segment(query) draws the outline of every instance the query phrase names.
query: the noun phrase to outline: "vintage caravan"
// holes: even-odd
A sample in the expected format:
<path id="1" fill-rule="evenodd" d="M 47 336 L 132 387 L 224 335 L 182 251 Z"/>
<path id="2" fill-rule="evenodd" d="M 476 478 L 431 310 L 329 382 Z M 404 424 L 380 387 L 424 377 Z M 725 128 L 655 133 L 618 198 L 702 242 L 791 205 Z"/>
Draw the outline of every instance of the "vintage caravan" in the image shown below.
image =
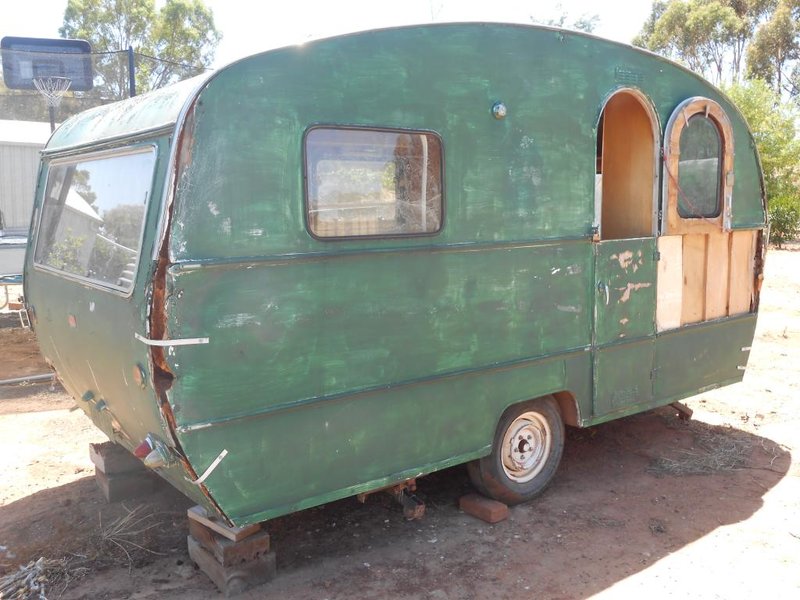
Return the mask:
<path id="1" fill-rule="evenodd" d="M 740 113 L 719 91 L 693 73 L 653 54 L 579 33 L 540 27 L 494 24 L 438 24 L 364 32 L 266 52 L 193 80 L 74 116 L 56 131 L 44 149 L 25 270 L 26 299 L 43 353 L 78 404 L 109 437 L 130 450 L 146 447 L 147 464 L 200 504 L 236 525 L 250 524 L 466 462 L 477 488 L 508 503 L 523 501 L 540 492 L 555 473 L 564 445 L 564 425 L 587 427 L 742 380 L 754 332 L 764 252 L 765 198 L 754 141 Z"/>

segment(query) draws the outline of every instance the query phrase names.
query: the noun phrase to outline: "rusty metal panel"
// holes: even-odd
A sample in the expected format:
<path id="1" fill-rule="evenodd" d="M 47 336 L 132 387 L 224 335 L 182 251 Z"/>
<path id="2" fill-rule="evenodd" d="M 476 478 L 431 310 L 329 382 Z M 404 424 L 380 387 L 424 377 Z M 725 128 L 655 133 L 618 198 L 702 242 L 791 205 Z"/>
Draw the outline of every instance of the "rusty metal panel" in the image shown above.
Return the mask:
<path id="1" fill-rule="evenodd" d="M 596 244 L 596 301 L 595 344 L 599 346 L 623 340 L 630 340 L 654 335 L 655 328 L 656 286 L 657 277 L 656 238 L 641 238 L 600 242 Z"/>

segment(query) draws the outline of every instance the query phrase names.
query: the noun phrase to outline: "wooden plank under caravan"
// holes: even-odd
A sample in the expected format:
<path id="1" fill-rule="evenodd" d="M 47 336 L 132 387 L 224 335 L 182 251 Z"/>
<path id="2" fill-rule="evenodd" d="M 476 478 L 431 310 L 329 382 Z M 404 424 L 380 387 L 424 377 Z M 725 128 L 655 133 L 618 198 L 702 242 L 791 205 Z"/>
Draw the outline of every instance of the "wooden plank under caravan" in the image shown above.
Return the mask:
<path id="1" fill-rule="evenodd" d="M 265 52 L 192 80 L 74 116 L 57 129 L 44 150 L 25 270 L 26 299 L 43 353 L 80 407 L 109 438 L 131 450 L 146 444 L 147 464 L 206 509 L 239 527 L 466 463 L 481 492 L 511 504 L 540 493 L 556 472 L 564 442 L 564 426 L 588 427 L 742 380 L 753 338 L 764 255 L 765 197 L 753 139 L 740 113 L 720 91 L 684 68 L 651 53 L 587 35 L 542 27 L 476 23 L 425 25 L 358 33 Z"/>

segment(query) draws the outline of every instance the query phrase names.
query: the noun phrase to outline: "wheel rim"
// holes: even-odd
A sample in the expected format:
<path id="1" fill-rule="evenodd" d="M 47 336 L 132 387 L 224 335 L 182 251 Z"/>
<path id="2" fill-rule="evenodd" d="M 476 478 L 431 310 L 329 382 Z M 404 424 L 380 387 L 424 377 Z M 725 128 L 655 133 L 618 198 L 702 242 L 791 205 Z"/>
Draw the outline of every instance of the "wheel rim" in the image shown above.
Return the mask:
<path id="1" fill-rule="evenodd" d="M 522 483 L 528 482 L 541 472 L 544 467 L 552 445 L 552 437 L 550 427 L 546 419 L 540 414 L 536 412 L 526 412 L 517 417 L 507 429 L 503 439 L 502 467 L 507 477 L 515 482 Z"/>

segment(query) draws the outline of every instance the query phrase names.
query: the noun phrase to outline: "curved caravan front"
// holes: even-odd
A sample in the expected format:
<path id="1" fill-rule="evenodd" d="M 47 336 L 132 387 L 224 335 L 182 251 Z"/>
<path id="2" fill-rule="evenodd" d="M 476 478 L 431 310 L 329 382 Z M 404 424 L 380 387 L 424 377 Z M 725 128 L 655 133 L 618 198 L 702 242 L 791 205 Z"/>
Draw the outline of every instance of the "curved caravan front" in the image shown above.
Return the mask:
<path id="1" fill-rule="evenodd" d="M 108 434 L 131 449 L 149 435 L 172 465 L 159 470 L 179 488 L 241 526 L 491 455 L 498 423 L 508 409 L 543 397 L 568 425 L 587 426 L 740 380 L 755 326 L 765 213 L 759 166 L 746 125 L 732 104 L 704 80 L 658 56 L 581 34 L 544 28 L 490 24 L 451 24 L 373 31 L 272 51 L 236 62 L 202 81 L 76 117 L 58 131 L 47 152 L 39 192 L 38 237 L 28 259 L 26 279 L 43 351 L 80 404 Z M 100 190 L 91 202 L 78 172 L 87 171 L 89 183 L 112 181 L 132 194 L 151 167 L 152 185 L 142 213 L 143 233 L 136 259 L 112 261 L 99 247 L 131 247 L 132 241 L 109 235 L 108 206 Z M 67 213 L 69 196 L 93 222 L 94 249 L 65 236 L 66 221 L 53 224 L 49 211 Z M 95 164 L 120 165 L 125 175 L 104 175 Z M 64 267 L 68 250 L 80 261 L 80 274 Z M 70 183 L 52 183 L 72 169 Z"/>
<path id="2" fill-rule="evenodd" d="M 70 119 L 56 131 L 45 149 L 38 184 L 24 279 L 27 304 L 42 353 L 75 401 L 108 437 L 132 450 L 148 436 L 162 444 L 165 449 L 175 445 L 170 426 L 170 408 L 162 404 L 154 387 L 151 348 L 141 341 L 148 339 L 154 268 L 163 195 L 166 189 L 176 120 L 189 97 L 195 92 L 201 80 L 191 80 L 146 96 L 91 110 Z M 165 450 L 171 462 L 159 471 L 177 487 L 201 503 L 210 504 L 200 488 L 187 483 L 194 471 L 176 459 L 180 453 Z"/>

